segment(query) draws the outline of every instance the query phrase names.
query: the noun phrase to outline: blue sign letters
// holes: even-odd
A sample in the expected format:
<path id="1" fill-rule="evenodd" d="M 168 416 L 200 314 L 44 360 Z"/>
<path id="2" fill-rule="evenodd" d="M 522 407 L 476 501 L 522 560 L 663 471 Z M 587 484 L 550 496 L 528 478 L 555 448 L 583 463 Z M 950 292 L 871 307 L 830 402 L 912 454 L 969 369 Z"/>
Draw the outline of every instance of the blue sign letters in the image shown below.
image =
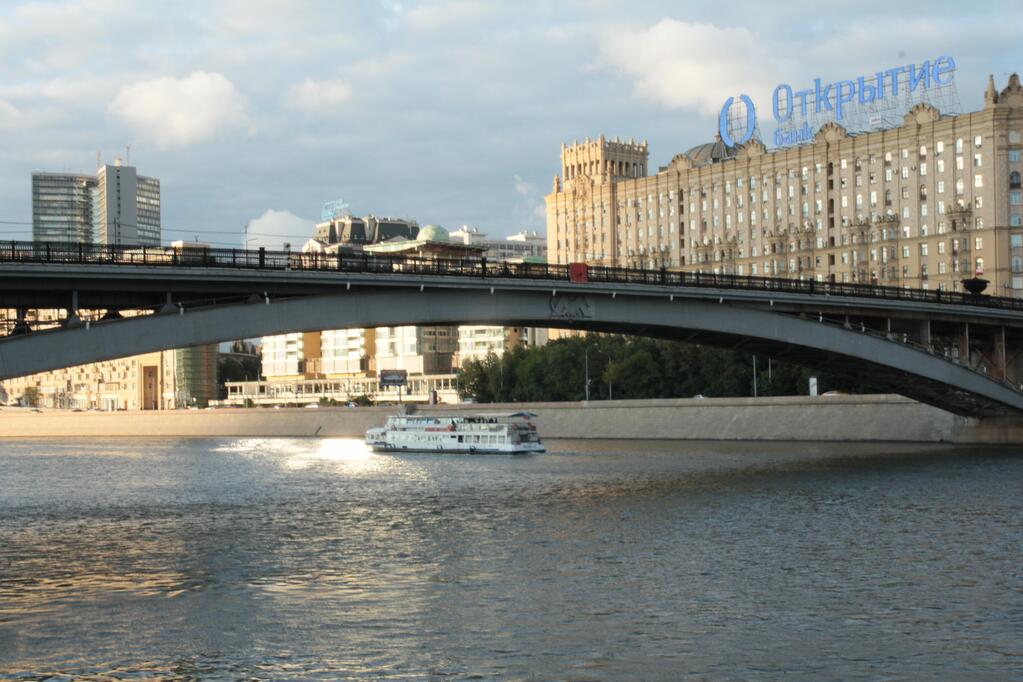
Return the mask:
<path id="1" fill-rule="evenodd" d="M 739 97 L 745 106 L 746 112 L 746 128 L 739 140 L 733 140 L 728 129 L 728 116 L 730 108 L 734 101 L 734 97 L 729 97 L 722 108 L 719 117 L 719 129 L 721 138 L 726 146 L 731 147 L 748 142 L 753 136 L 756 126 L 756 116 L 754 106 L 752 101 L 747 95 L 743 94 Z"/>
<path id="2" fill-rule="evenodd" d="M 809 141 L 814 136 L 807 118 L 823 115 L 841 122 L 851 106 L 866 105 L 901 96 L 903 92 L 908 95 L 919 89 L 925 91 L 933 87 L 949 85 L 953 81 L 956 64 L 952 56 L 941 56 L 933 60 L 926 60 L 922 63 L 896 67 L 867 76 L 827 83 L 818 78 L 814 79 L 812 87 L 794 91 L 791 85 L 784 83 L 777 85 L 772 94 L 772 112 L 775 122 L 784 129 L 775 130 L 774 141 L 778 147 Z M 734 140 L 729 130 L 729 111 L 734 101 L 731 96 L 725 101 L 719 116 L 719 135 L 728 146 L 745 143 L 752 138 L 757 124 L 753 103 L 747 95 L 740 95 L 740 99 L 746 106 L 747 118 L 745 131 L 739 140 Z"/>

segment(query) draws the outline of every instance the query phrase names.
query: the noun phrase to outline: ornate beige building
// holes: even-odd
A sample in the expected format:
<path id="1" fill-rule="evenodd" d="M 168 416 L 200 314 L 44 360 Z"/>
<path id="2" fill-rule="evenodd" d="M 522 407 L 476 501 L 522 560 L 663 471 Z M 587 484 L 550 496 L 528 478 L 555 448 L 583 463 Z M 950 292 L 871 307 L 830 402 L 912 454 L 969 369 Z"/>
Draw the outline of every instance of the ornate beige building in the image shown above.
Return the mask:
<path id="1" fill-rule="evenodd" d="M 717 140 L 677 155 L 654 174 L 647 174 L 648 145 L 600 138 L 562 147 L 561 172 L 546 200 L 548 251 L 552 263 L 584 262 L 622 267 L 667 268 L 705 272 L 870 283 L 895 286 L 960 290 L 960 280 L 980 270 L 992 282 L 991 293 L 1023 297 L 1023 204 L 1020 178 L 1023 147 L 1023 88 L 1015 74 L 999 93 L 990 78 L 981 111 L 947 117 L 928 104 L 912 107 L 899 127 L 852 136 L 836 122 L 824 125 L 809 144 L 772 151 L 756 140 L 732 149 Z"/>

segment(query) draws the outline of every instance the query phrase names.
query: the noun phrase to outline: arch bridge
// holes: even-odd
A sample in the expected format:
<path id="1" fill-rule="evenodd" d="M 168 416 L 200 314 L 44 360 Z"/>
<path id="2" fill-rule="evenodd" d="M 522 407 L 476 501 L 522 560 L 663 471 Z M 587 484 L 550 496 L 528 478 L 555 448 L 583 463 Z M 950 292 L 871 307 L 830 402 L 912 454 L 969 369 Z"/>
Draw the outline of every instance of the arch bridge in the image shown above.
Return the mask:
<path id="1" fill-rule="evenodd" d="M 59 245 L 10 242 L 0 245 L 0 308 L 17 311 L 0 342 L 0 379 L 149 352 L 268 335 L 329 329 L 409 325 L 482 324 L 546 327 L 641 335 L 731 348 L 865 379 L 881 390 L 898 393 L 964 416 L 1023 414 L 1023 301 L 987 296 L 795 280 L 563 265 L 490 263 L 483 259 L 423 259 L 196 248 Z M 31 313 L 51 310 L 54 323 Z"/>

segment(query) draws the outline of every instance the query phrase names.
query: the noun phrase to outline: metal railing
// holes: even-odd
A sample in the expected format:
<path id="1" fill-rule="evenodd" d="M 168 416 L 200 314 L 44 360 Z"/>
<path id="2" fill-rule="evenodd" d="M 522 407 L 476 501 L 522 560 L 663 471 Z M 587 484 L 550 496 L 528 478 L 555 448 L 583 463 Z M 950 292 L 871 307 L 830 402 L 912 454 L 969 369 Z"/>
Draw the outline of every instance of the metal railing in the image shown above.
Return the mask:
<path id="1" fill-rule="evenodd" d="M 200 268 L 227 268 L 272 271 L 300 271 L 454 276 L 458 277 L 523 279 L 562 282 L 570 281 L 568 264 L 556 264 L 489 261 L 485 258 L 425 258 L 363 253 L 307 253 L 283 251 L 212 248 L 201 246 L 152 246 L 6 241 L 0 243 L 0 263 L 82 264 Z M 934 290 L 915 289 L 854 283 L 837 283 L 795 279 L 689 272 L 674 270 L 588 266 L 586 281 L 604 284 L 640 284 L 670 287 L 699 287 L 802 294 L 859 297 L 975 306 L 1023 311 L 1023 299 Z"/>

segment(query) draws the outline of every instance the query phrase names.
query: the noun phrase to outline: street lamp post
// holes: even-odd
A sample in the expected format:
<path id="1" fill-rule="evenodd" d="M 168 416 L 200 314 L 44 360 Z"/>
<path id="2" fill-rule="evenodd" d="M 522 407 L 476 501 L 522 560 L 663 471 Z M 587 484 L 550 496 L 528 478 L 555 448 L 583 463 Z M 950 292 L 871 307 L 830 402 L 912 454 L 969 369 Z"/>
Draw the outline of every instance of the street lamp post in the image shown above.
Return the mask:
<path id="1" fill-rule="evenodd" d="M 590 382 L 588 360 L 588 344 L 584 349 L 584 360 L 585 382 L 584 390 L 585 400 L 588 402 L 590 398 Z"/>

